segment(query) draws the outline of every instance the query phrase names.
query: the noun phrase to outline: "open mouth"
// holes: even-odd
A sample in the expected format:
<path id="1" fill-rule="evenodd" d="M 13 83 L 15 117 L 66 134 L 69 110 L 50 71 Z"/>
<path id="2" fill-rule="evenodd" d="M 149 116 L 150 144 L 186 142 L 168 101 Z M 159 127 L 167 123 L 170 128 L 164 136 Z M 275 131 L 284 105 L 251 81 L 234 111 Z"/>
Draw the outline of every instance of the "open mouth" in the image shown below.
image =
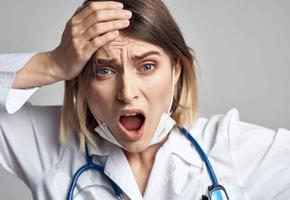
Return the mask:
<path id="1" fill-rule="evenodd" d="M 133 112 L 135 113 L 130 113 L 124 114 L 119 117 L 119 125 L 122 131 L 128 138 L 128 139 L 135 140 L 141 137 L 144 127 L 145 117 L 143 113 Z"/>
<path id="2" fill-rule="evenodd" d="M 133 114 L 122 115 L 119 120 L 120 122 L 124 127 L 126 129 L 129 131 L 136 131 L 140 129 L 145 120 L 145 117 L 140 113 L 131 113 Z"/>

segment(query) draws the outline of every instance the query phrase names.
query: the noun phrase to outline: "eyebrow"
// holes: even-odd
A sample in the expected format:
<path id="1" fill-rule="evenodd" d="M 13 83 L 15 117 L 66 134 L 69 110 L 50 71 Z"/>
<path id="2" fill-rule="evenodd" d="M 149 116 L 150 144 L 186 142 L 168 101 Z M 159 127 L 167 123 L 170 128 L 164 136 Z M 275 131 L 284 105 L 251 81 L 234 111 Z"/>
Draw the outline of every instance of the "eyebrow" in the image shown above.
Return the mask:
<path id="1" fill-rule="evenodd" d="M 161 56 L 161 53 L 158 51 L 151 50 L 151 51 L 146 52 L 140 55 L 134 55 L 132 58 L 133 61 L 140 60 L 151 55 L 156 55 Z M 97 64 L 106 64 L 117 63 L 117 59 L 113 58 L 114 59 L 97 58 L 96 57 Z"/>

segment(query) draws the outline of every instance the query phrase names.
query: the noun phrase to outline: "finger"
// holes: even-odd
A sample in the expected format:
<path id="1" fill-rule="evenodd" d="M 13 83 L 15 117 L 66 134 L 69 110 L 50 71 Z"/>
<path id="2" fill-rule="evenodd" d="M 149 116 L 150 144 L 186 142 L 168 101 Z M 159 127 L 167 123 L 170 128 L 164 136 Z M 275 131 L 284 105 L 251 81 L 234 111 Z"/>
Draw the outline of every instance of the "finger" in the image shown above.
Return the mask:
<path id="1" fill-rule="evenodd" d="M 74 12 L 73 16 L 74 16 L 79 13 L 82 9 L 82 6 L 80 6 L 80 8 L 79 6 L 75 12 Z"/>
<path id="2" fill-rule="evenodd" d="M 88 21 L 102 22 L 107 21 L 115 20 L 120 19 L 130 19 L 132 16 L 132 12 L 130 10 L 120 9 L 122 10 L 118 10 L 114 9 L 116 10 L 101 10 L 91 13 L 87 19 L 88 19 Z"/>
<path id="3" fill-rule="evenodd" d="M 106 33 L 111 31 L 118 30 L 128 27 L 130 23 L 129 20 L 125 19 L 127 20 L 118 20 L 107 22 L 98 23 L 92 26 L 84 33 L 82 37 L 86 40 L 86 41 L 91 40 L 96 37 L 100 35 L 102 35 Z"/>
<path id="4" fill-rule="evenodd" d="M 104 2 L 93 2 L 89 3 L 84 7 L 75 15 L 71 18 L 71 24 L 74 25 L 81 23 L 84 19 L 90 15 L 90 14 L 99 10 L 102 10 L 121 9 L 123 8 L 123 4 L 119 2 L 110 1 L 106 1 Z"/>
<path id="5" fill-rule="evenodd" d="M 100 48 L 105 45 L 109 42 L 113 40 L 117 37 L 119 36 L 119 32 L 117 29 L 116 31 L 112 31 L 105 34 L 101 36 L 94 39 L 87 44 L 84 48 L 85 52 L 89 53 L 88 54 L 88 57 L 92 56 L 92 54 L 98 50 Z"/>
<path id="6" fill-rule="evenodd" d="M 132 12 L 128 10 L 123 10 L 124 9 L 120 10 L 100 10 L 93 13 L 91 13 L 87 19 L 84 20 L 89 23 L 87 24 L 90 26 L 95 23 L 98 22 L 103 22 L 115 20 L 120 19 L 130 19 L 132 16 Z M 93 24 L 88 24 L 91 22 Z"/>
<path id="7" fill-rule="evenodd" d="M 97 30 L 96 27 L 97 26 L 101 28 L 103 27 L 96 25 L 99 23 L 97 22 L 106 21 L 123 20 L 127 20 L 132 16 L 132 12 L 127 10 L 102 10 L 104 11 L 100 11 L 93 13 L 83 21 L 84 22 L 79 24 L 71 27 L 73 35 L 76 36 L 80 36 L 90 29 L 93 25 L 93 30 Z M 123 28 L 125 27 L 121 27 L 119 23 L 116 29 Z M 113 29 L 107 29 L 110 30 L 115 30 Z M 91 32 L 90 35 L 92 35 Z"/>
<path id="8" fill-rule="evenodd" d="M 93 13 L 87 18 L 85 20 L 81 25 L 82 30 L 86 30 L 90 27 L 96 23 L 101 22 L 111 21 L 115 20 L 124 19 L 130 19 L 132 16 L 132 12 L 128 10 L 104 10 L 96 12 Z"/>

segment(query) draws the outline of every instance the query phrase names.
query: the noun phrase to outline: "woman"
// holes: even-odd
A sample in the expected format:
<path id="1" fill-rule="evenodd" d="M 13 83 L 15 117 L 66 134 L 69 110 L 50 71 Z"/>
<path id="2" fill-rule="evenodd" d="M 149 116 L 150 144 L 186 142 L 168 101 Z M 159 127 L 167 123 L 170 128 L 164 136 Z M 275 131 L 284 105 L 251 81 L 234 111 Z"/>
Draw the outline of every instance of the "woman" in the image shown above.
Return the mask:
<path id="1" fill-rule="evenodd" d="M 15 174 L 25 182 L 31 190 L 35 199 L 65 199 L 72 195 L 76 199 L 116 199 L 116 195 L 124 199 L 208 199 L 226 199 L 225 189 L 229 199 L 288 199 L 290 195 L 289 181 L 290 173 L 290 159 L 285 155 L 289 154 L 290 132 L 282 128 L 276 131 L 239 121 L 238 111 L 234 108 L 225 115 L 216 115 L 209 119 L 197 118 L 197 86 L 194 65 L 194 58 L 185 44 L 183 37 L 164 4 L 157 0 L 124 0 L 119 2 L 101 1 L 85 3 L 67 23 L 60 45 L 53 51 L 35 54 L 1 55 L 1 103 L 3 107 L 0 118 L 0 163 L 9 171 Z M 65 79 L 65 97 L 63 107 L 37 107 L 24 102 L 41 86 L 54 83 Z M 212 177 L 189 135 L 193 136 L 207 155 L 219 182 L 218 193 L 211 193 Z M 94 170 L 86 171 L 80 175 L 75 189 L 71 187 L 74 174 L 88 162 L 92 166 L 97 166 L 101 172 Z M 189 133 L 178 127 L 186 127 Z"/>

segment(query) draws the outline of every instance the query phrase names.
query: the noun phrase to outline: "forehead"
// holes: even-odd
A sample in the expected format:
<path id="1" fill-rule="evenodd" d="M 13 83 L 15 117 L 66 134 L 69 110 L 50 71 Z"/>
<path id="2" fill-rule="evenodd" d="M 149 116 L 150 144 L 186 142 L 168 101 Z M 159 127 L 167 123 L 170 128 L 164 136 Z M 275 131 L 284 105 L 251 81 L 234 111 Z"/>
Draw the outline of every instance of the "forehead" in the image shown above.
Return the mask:
<path id="1" fill-rule="evenodd" d="M 102 57 L 118 57 L 122 54 L 128 55 L 138 55 L 144 53 L 148 51 L 155 51 L 160 52 L 160 55 L 166 54 L 165 53 L 162 48 L 156 45 L 140 40 L 120 35 L 115 39 L 104 46 L 98 50 L 95 54 L 97 58 Z"/>

